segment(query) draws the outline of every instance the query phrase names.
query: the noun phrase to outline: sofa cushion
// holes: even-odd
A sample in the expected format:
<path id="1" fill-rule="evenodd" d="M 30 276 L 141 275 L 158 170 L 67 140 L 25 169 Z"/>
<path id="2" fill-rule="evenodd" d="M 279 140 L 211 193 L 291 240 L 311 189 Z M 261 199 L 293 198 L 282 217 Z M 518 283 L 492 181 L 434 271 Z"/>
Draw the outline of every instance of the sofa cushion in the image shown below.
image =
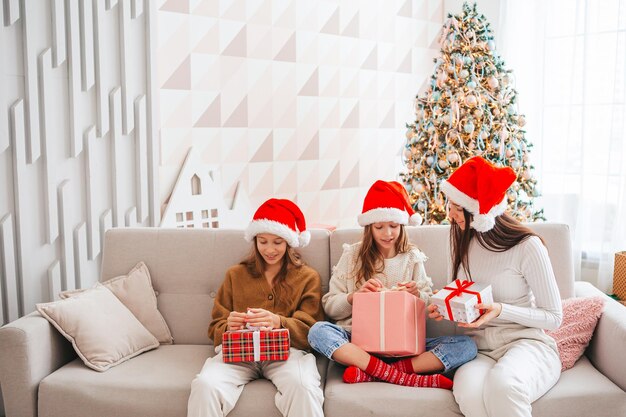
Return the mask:
<path id="1" fill-rule="evenodd" d="M 462 416 L 451 391 L 439 389 L 403 387 L 380 382 L 352 384 L 343 383 L 341 377 L 345 368 L 333 362 L 329 364 L 325 393 L 325 414 L 335 417 L 351 417 L 363 415 L 377 415 L 389 417 L 413 415 Z M 593 367 L 586 357 L 582 357 L 573 368 L 562 373 L 560 380 L 551 390 L 533 404 L 533 417 L 584 416 L 592 416 L 607 417 L 617 415 L 626 415 L 625 393 Z M 619 409 L 622 413 L 615 413 Z"/>
<path id="2" fill-rule="evenodd" d="M 417 415 L 445 417 L 457 417 L 462 416 L 451 391 L 442 389 L 405 387 L 381 382 L 347 384 L 342 381 L 342 375 L 345 368 L 335 362 L 331 362 L 327 374 L 324 409 L 325 415 L 336 417 L 374 416 L 401 417 Z"/>
<path id="3" fill-rule="evenodd" d="M 557 384 L 541 398 L 533 404 L 533 416 L 555 417 L 560 416 L 582 416 L 609 417 L 621 415 L 626 416 L 626 393 L 602 374 L 584 356 L 570 369 L 563 372 Z"/>
<path id="4" fill-rule="evenodd" d="M 113 293 L 157 339 L 161 344 L 171 344 L 173 340 L 171 333 L 163 317 L 157 307 L 157 301 L 156 294 L 153 288 L 149 271 L 144 262 L 138 262 L 127 274 L 116 277 L 96 285 L 101 285 L 106 287 L 113 292 Z M 61 292 L 58 296 L 62 299 L 67 299 L 82 293 L 88 289 L 75 289 Z"/>
<path id="5" fill-rule="evenodd" d="M 158 307 L 170 329 L 175 343 L 186 344 L 211 344 L 207 334 L 214 299 L 229 267 L 238 263 L 250 253 L 251 245 L 245 241 L 243 230 L 206 229 L 120 228 L 107 231 L 103 251 L 101 281 L 107 280 L 125 274 L 140 261 L 144 261 L 150 271 L 153 287 L 158 293 Z M 318 271 L 322 279 L 322 288 L 326 290 L 330 268 L 328 260 L 329 246 L 328 230 L 311 230 L 311 241 L 308 246 L 300 250 L 306 263 Z"/>
<path id="6" fill-rule="evenodd" d="M 88 367 L 98 371 L 104 371 L 159 345 L 156 339 L 119 300 L 110 290 L 103 286 L 99 286 L 85 291 L 68 299 L 47 303 L 37 304 L 37 310 L 44 317 L 67 339 L 71 342 L 77 354 Z"/>
<path id="7" fill-rule="evenodd" d="M 200 371 L 206 359 L 214 354 L 213 347 L 208 345 L 162 345 L 157 350 L 153 350 L 111 369 L 105 373 L 96 373 L 86 368 L 77 360 L 73 361 L 51 374 L 42 381 L 39 388 L 39 417 L 84 417 L 87 409 L 90 416 L 159 417 L 185 417 L 191 382 Z M 228 417 L 245 417 L 257 414 L 260 408 L 263 416 L 282 417 L 274 405 L 275 387 L 271 382 L 261 379 L 247 384 L 234 410 L 230 413 Z M 317 357 L 318 367 L 324 380 L 327 362 L 325 358 Z"/>
<path id="8" fill-rule="evenodd" d="M 562 309 L 563 311 L 563 321 L 558 329 L 546 332 L 549 335 L 554 338 L 557 343 L 563 371 L 571 368 L 574 364 L 583 354 L 591 339 L 599 319 L 602 314 L 604 306 L 604 300 L 600 297 L 573 297 L 563 301 Z"/>

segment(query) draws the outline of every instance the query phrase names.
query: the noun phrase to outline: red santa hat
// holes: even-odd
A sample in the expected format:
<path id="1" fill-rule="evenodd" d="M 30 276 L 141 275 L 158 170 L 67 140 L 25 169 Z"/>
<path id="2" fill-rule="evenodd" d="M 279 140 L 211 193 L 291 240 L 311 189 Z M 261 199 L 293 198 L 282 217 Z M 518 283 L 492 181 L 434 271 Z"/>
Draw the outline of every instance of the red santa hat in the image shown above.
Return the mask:
<path id="1" fill-rule="evenodd" d="M 307 246 L 310 240 L 310 233 L 306 229 L 306 223 L 304 215 L 296 204 L 289 200 L 285 199 L 276 199 L 272 198 L 263 203 L 256 211 L 251 222 L 248 226 L 245 232 L 245 239 L 250 242 L 257 234 L 266 233 L 273 234 L 282 237 L 287 243 L 291 247 L 297 248 Z"/>
<path id="2" fill-rule="evenodd" d="M 404 225 L 416 225 L 421 224 L 422 220 L 421 216 L 413 211 L 408 195 L 404 187 L 399 183 L 395 181 L 386 181 L 378 180 L 369 189 L 364 200 L 362 212 L 358 217 L 358 223 L 362 226 L 380 222 L 392 222 Z"/>
<path id="3" fill-rule="evenodd" d="M 506 191 L 518 177 L 510 167 L 498 167 L 481 157 L 477 156 L 469 159 L 450 175 L 449 179 L 441 182 L 441 190 L 455 203 L 461 206 L 473 215 L 473 220 L 469 226 L 480 232 L 487 232 L 495 226 L 495 217 L 503 213 L 507 207 Z"/>

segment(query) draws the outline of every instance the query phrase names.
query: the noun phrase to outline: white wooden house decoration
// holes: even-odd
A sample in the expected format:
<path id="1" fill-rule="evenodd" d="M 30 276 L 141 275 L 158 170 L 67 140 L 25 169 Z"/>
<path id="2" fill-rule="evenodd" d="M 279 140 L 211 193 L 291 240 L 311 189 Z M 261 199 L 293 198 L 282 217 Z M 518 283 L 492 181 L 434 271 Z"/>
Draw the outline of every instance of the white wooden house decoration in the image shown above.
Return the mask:
<path id="1" fill-rule="evenodd" d="M 224 201 L 219 172 L 216 168 L 202 163 L 193 147 L 189 151 L 180 172 L 169 200 L 162 216 L 160 226 L 168 228 L 245 228 L 252 217 L 252 208 L 247 194 L 239 182 L 236 189 L 232 207 L 228 207 Z"/>

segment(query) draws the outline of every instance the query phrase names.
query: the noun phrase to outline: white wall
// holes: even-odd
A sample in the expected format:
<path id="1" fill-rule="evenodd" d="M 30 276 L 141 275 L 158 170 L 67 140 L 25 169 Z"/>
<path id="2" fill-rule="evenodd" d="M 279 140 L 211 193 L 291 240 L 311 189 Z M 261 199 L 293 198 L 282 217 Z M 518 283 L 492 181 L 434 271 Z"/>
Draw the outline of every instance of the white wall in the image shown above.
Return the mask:
<path id="1" fill-rule="evenodd" d="M 404 169 L 400 157 L 405 141 L 405 125 L 414 119 L 414 98 L 433 70 L 433 58 L 439 53 L 438 36 L 443 20 L 443 0 L 304 0 L 240 2 L 223 2 L 160 0 L 159 8 L 159 74 L 162 128 L 160 172 L 162 202 L 167 199 L 189 147 L 194 146 L 205 164 L 219 167 L 226 201 L 230 200 L 238 183 L 247 191 L 254 209 L 270 196 L 295 200 L 306 215 L 308 224 L 355 225 L 366 190 L 377 179 L 393 180 Z"/>
<path id="2" fill-rule="evenodd" d="M 152 1 L 84 1 L 72 0 L 30 1 L 4 0 L 0 12 L 0 151 L 0 323 L 5 323 L 34 310 L 35 303 L 52 300 L 61 289 L 92 285 L 98 278 L 102 231 L 112 226 L 145 225 L 157 223 L 159 218 L 155 172 L 158 147 L 156 126 L 154 56 L 156 10 Z"/>

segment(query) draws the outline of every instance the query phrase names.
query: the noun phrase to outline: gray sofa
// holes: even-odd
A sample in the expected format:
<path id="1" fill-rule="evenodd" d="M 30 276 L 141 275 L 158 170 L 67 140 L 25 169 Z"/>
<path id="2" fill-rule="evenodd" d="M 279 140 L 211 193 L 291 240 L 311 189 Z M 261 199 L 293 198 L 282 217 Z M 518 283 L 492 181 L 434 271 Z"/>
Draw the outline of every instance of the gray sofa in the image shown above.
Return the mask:
<path id="1" fill-rule="evenodd" d="M 214 350 L 206 334 L 214 297 L 228 267 L 236 263 L 248 253 L 249 247 L 243 240 L 243 232 L 230 230 L 143 229 L 113 229 L 106 233 L 102 261 L 102 281 L 126 273 L 139 261 L 144 261 L 149 267 L 155 289 L 158 293 L 158 305 L 172 332 L 175 343 L 145 353 L 102 373 L 87 368 L 76 356 L 70 344 L 37 312 L 0 328 L 0 381 L 8 417 L 146 417 L 185 417 L 191 381 Z M 575 367 L 563 373 L 557 385 L 533 405 L 533 416 L 626 416 L 626 308 L 607 298 L 607 305 L 590 346 Z M 383 383 L 344 384 L 341 379 L 342 368 L 318 356 L 318 364 L 325 390 L 325 414 L 332 417 L 379 416 L 461 416 L 451 392 L 438 389 L 407 388 Z M 562 297 L 600 295 L 599 291 L 587 283 L 574 282 L 569 229 L 563 224 L 537 224 L 532 226 L 546 241 Z M 324 230 L 313 230 L 311 244 L 301 251 L 306 261 L 321 273 L 324 292 L 328 287 L 331 266 L 337 263 L 342 251 L 342 243 L 359 241 L 361 229 L 345 229 L 330 233 Z M 445 285 L 448 230 L 447 226 L 425 226 L 409 229 L 410 238 L 428 255 L 427 270 L 437 289 Z M 274 405 L 275 386 L 265 380 L 258 380 L 247 385 L 236 407 L 229 416 L 281 416 Z M 428 336 L 455 333 L 456 327 L 448 322 L 428 322 Z"/>

